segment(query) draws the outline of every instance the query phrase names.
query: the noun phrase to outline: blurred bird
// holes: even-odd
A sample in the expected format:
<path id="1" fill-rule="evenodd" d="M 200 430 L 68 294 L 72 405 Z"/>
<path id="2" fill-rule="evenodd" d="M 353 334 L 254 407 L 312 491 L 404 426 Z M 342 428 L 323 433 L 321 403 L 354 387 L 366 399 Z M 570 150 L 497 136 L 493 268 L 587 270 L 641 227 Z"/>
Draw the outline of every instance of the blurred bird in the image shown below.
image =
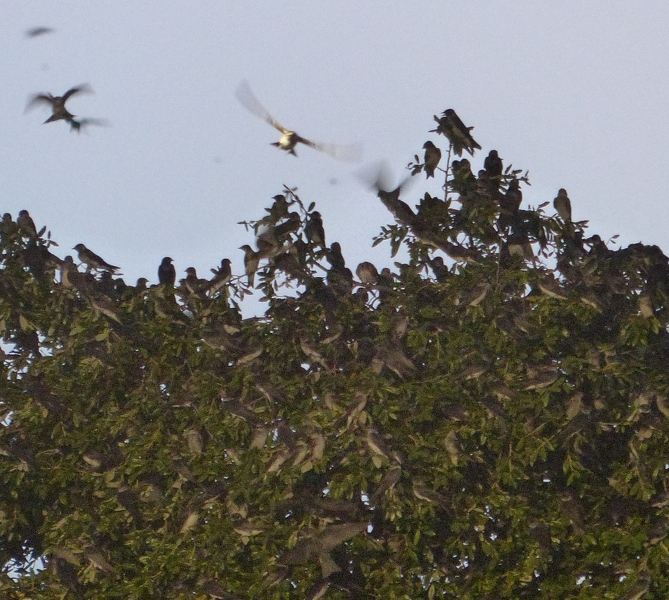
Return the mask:
<path id="1" fill-rule="evenodd" d="M 36 37 L 50 33 L 54 31 L 52 28 L 42 26 L 38 26 L 27 30 L 24 35 L 27 37 L 32 38 Z"/>
<path id="2" fill-rule="evenodd" d="M 489 153 L 484 162 L 484 168 L 489 178 L 490 177 L 501 177 L 503 170 L 503 164 L 502 160 L 498 155 L 498 151 L 493 149 Z"/>
<path id="3" fill-rule="evenodd" d="M 334 269 L 344 269 L 346 265 L 345 264 L 345 260 L 342 253 L 341 246 L 338 242 L 334 242 L 330 247 L 329 251 L 326 257 L 327 260 Z"/>
<path id="4" fill-rule="evenodd" d="M 54 96 L 50 93 L 42 93 L 34 95 L 29 101 L 26 107 L 26 112 L 38 104 L 49 104 L 53 114 L 43 123 L 47 123 L 59 120 L 65 120 L 69 122 L 73 121 L 75 116 L 66 109 L 65 105 L 68 99 L 73 95 L 79 93 L 92 93 L 92 89 L 86 84 L 81 85 L 70 89 L 61 96 Z"/>
<path id="5" fill-rule="evenodd" d="M 271 144 L 297 157 L 295 146 L 300 143 L 324 152 L 338 159 L 356 161 L 360 159 L 360 149 L 355 146 L 345 146 L 317 143 L 302 137 L 294 131 L 288 129 L 279 124 L 260 103 L 253 94 L 247 81 L 245 80 L 240 83 L 235 94 L 238 101 L 250 112 L 268 123 L 282 134 L 280 140 Z"/>
<path id="6" fill-rule="evenodd" d="M 423 147 L 424 151 L 424 169 L 426 173 L 426 178 L 434 177 L 434 172 L 438 165 L 441 159 L 441 151 L 432 141 L 426 141 Z"/>
<path id="7" fill-rule="evenodd" d="M 99 126 L 107 126 L 108 124 L 107 120 L 92 118 L 82 118 L 77 120 L 73 119 L 68 119 L 67 121 L 70 126 L 70 131 L 76 131 L 77 133 L 81 133 L 83 127 L 84 131 L 88 127 L 92 125 Z"/>
<path id="8" fill-rule="evenodd" d="M 508 188 L 505 194 L 499 196 L 500 208 L 514 218 L 518 213 L 523 197 L 519 182 L 517 179 L 513 179 L 509 184 Z M 505 226 L 509 220 L 510 219 L 503 219 Z"/>
<path id="9" fill-rule="evenodd" d="M 470 133 L 473 127 L 466 127 L 460 119 L 453 109 L 447 109 L 439 119 L 435 114 L 434 119 L 438 124 L 438 127 L 432 131 L 446 136 L 449 140 L 453 148 L 454 153 L 458 156 L 462 156 L 462 151 L 465 150 L 473 156 L 475 149 L 481 149 L 481 147 L 473 138 Z"/>
<path id="10" fill-rule="evenodd" d="M 554 207 L 556 211 L 562 220 L 562 221 L 566 223 L 571 222 L 571 203 L 566 191 L 564 188 L 560 188 L 556 197 L 553 202 Z"/>
<path id="11" fill-rule="evenodd" d="M 448 266 L 444 264 L 444 259 L 440 256 L 436 256 L 430 260 L 429 263 L 433 271 L 435 277 L 438 283 L 444 283 L 448 278 L 450 274 L 450 270 Z"/>
<path id="12" fill-rule="evenodd" d="M 370 262 L 365 261 L 365 262 L 360 263 L 356 269 L 356 274 L 361 282 L 366 285 L 373 285 L 377 283 L 379 276 L 378 271 L 374 265 Z"/>
<path id="13" fill-rule="evenodd" d="M 244 260 L 245 270 L 248 286 L 252 288 L 254 287 L 254 279 L 256 271 L 257 271 L 260 259 L 260 254 L 256 252 L 247 244 L 246 244 L 239 248 L 244 251 L 245 255 Z"/>
<path id="14" fill-rule="evenodd" d="M 189 293 L 195 295 L 201 295 L 209 285 L 209 281 L 198 277 L 195 267 L 187 267 L 186 272 L 187 276 L 181 282 Z"/>
<path id="15" fill-rule="evenodd" d="M 28 211 L 24 209 L 20 211 L 17 220 L 17 224 L 20 230 L 30 237 L 37 237 L 37 232 L 36 227 L 33 220 L 30 216 Z"/>
<path id="16" fill-rule="evenodd" d="M 172 263 L 173 259 L 170 257 L 164 257 L 158 269 L 158 275 L 159 283 L 166 286 L 171 287 L 175 286 L 176 278 L 176 272 L 175 268 Z"/>
<path id="17" fill-rule="evenodd" d="M 94 253 L 83 244 L 79 243 L 73 248 L 77 251 L 80 262 L 87 265 L 87 271 L 90 269 L 111 271 L 113 273 L 119 269 L 120 267 L 112 265 L 103 260 L 100 256 Z"/>

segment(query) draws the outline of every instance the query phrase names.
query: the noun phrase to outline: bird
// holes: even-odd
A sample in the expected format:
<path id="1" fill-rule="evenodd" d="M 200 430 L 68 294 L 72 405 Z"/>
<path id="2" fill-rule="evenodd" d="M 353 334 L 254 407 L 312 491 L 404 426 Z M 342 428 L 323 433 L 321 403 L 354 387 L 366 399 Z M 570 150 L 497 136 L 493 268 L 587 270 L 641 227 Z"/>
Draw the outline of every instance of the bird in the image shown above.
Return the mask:
<path id="1" fill-rule="evenodd" d="M 361 282 L 365 285 L 373 285 L 377 283 L 379 276 L 378 270 L 376 268 L 371 262 L 365 261 L 359 264 L 356 269 L 356 274 Z"/>
<path id="2" fill-rule="evenodd" d="M 87 271 L 90 269 L 111 271 L 113 273 L 119 269 L 120 267 L 112 265 L 103 260 L 100 256 L 88 249 L 82 242 L 72 248 L 77 251 L 80 262 L 87 264 Z"/>
<path id="3" fill-rule="evenodd" d="M 317 211 L 313 211 L 310 215 L 305 226 L 304 232 L 308 242 L 315 246 L 317 245 L 324 249 L 326 247 L 325 242 L 325 234 L 321 214 Z"/>
<path id="4" fill-rule="evenodd" d="M 296 157 L 295 146 L 300 143 L 326 153 L 338 159 L 353 161 L 359 160 L 360 156 L 359 147 L 317 143 L 302 137 L 294 131 L 286 128 L 277 122 L 255 97 L 247 81 L 243 80 L 239 85 L 235 94 L 238 101 L 250 112 L 268 123 L 282 134 L 280 141 L 270 144 Z"/>
<path id="5" fill-rule="evenodd" d="M 99 126 L 107 126 L 108 122 L 104 119 L 88 118 L 82 118 L 78 119 L 68 119 L 67 121 L 70 126 L 70 131 L 75 131 L 80 134 L 83 128 L 84 130 L 92 125 Z"/>
<path id="6" fill-rule="evenodd" d="M 187 278 L 180 280 L 180 281 L 189 293 L 195 295 L 201 295 L 209 285 L 209 281 L 198 277 L 195 267 L 188 267 L 186 270 Z"/>
<path id="7" fill-rule="evenodd" d="M 65 120 L 71 123 L 75 116 L 66 109 L 65 105 L 68 99 L 75 94 L 80 93 L 91 93 L 92 89 L 87 84 L 83 84 L 76 87 L 71 88 L 65 92 L 62 96 L 55 96 L 47 92 L 34 95 L 29 101 L 26 107 L 26 111 L 38 104 L 48 104 L 51 106 L 52 114 L 43 124 L 60 120 Z"/>
<path id="8" fill-rule="evenodd" d="M 218 292 L 230 281 L 232 275 L 230 258 L 222 259 L 220 267 L 217 269 L 211 269 L 211 271 L 215 276 L 210 280 L 208 292 L 210 296 L 214 296 Z"/>
<path id="9" fill-rule="evenodd" d="M 256 252 L 247 244 L 246 244 L 239 248 L 239 249 L 244 251 L 245 255 L 244 259 L 245 271 L 247 278 L 248 286 L 252 288 L 254 285 L 255 272 L 257 271 L 260 259 L 260 254 Z"/>
<path id="10" fill-rule="evenodd" d="M 441 151 L 432 141 L 426 141 L 423 147 L 424 151 L 424 169 L 426 173 L 426 178 L 434 177 L 434 172 L 438 165 L 441 159 Z"/>
<path id="11" fill-rule="evenodd" d="M 571 203 L 566 191 L 564 188 L 560 188 L 556 197 L 553 201 L 553 205 L 556 211 L 564 223 L 571 222 Z"/>
<path id="12" fill-rule="evenodd" d="M 52 28 L 42 26 L 38 26 L 32 28 L 25 31 L 25 36 L 31 38 L 32 38 L 51 33 L 54 31 Z"/>
<path id="13" fill-rule="evenodd" d="M 489 178 L 492 177 L 501 177 L 503 170 L 503 164 L 502 160 L 498 155 L 498 151 L 493 149 L 489 153 L 484 162 L 484 168 Z"/>
<path id="14" fill-rule="evenodd" d="M 24 209 L 20 211 L 17 220 L 17 224 L 19 228 L 24 233 L 30 237 L 37 237 L 37 232 L 35 224 L 28 211 Z"/>
<path id="15" fill-rule="evenodd" d="M 473 156 L 475 149 L 481 149 L 481 147 L 473 138 L 470 133 L 473 127 L 466 127 L 460 119 L 453 109 L 447 109 L 439 119 L 435 114 L 434 119 L 438 124 L 438 127 L 432 131 L 446 136 L 449 140 L 453 148 L 454 153 L 458 156 L 462 156 L 462 151 L 466 150 L 469 154 Z"/>
<path id="16" fill-rule="evenodd" d="M 158 269 L 158 275 L 159 283 L 168 287 L 174 287 L 176 280 L 176 271 L 174 265 L 172 264 L 173 260 L 171 257 L 164 257 Z"/>

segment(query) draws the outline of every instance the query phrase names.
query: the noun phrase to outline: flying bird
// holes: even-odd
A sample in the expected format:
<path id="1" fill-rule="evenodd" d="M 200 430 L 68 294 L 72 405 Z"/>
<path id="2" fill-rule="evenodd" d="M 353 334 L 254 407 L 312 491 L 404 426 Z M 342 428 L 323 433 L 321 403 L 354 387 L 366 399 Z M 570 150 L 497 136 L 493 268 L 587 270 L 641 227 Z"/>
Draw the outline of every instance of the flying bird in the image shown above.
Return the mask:
<path id="1" fill-rule="evenodd" d="M 54 31 L 52 28 L 41 26 L 37 26 L 39 27 L 34 27 L 26 31 L 25 34 L 26 37 L 32 38 L 51 33 Z"/>
<path id="2" fill-rule="evenodd" d="M 338 159 L 353 161 L 359 160 L 360 152 L 359 147 L 317 143 L 302 137 L 294 131 L 286 128 L 277 122 L 255 97 L 247 81 L 245 80 L 240 83 L 235 94 L 238 101 L 250 112 L 268 123 L 282 134 L 280 140 L 271 144 L 297 157 L 295 149 L 298 142 L 324 152 Z"/>
<path id="3" fill-rule="evenodd" d="M 438 124 L 438 127 L 432 131 L 446 136 L 449 140 L 453 148 L 454 153 L 458 156 L 462 156 L 462 151 L 465 150 L 473 156 L 475 149 L 481 149 L 481 147 L 473 138 L 470 133 L 473 127 L 466 127 L 460 119 L 453 109 L 447 109 L 439 119 L 435 114 L 434 119 Z"/>
<path id="4" fill-rule="evenodd" d="M 120 267 L 112 265 L 103 260 L 100 256 L 88 249 L 82 242 L 73 247 L 77 252 L 80 262 L 87 264 L 87 269 L 104 270 L 109 271 L 113 273 L 119 269 Z"/>
<path id="5" fill-rule="evenodd" d="M 67 121 L 70 126 L 70 131 L 75 131 L 80 134 L 83 128 L 84 130 L 92 125 L 97 126 L 107 126 L 108 122 L 104 119 L 88 118 L 82 118 L 78 119 L 68 119 Z"/>
<path id="6" fill-rule="evenodd" d="M 176 280 L 176 271 L 174 265 L 172 264 L 173 260 L 171 257 L 164 257 L 158 269 L 158 274 L 159 284 L 167 286 L 172 288 L 175 284 Z"/>
<path id="7" fill-rule="evenodd" d="M 571 203 L 566 190 L 564 188 L 560 188 L 556 197 L 553 202 L 554 208 L 564 223 L 571 222 Z"/>
<path id="8" fill-rule="evenodd" d="M 50 92 L 37 94 L 30 98 L 25 110 L 29 110 L 38 104 L 49 104 L 53 114 L 43 123 L 53 122 L 59 120 L 65 120 L 71 123 L 75 116 L 66 109 L 65 105 L 68 99 L 75 94 L 80 93 L 92 93 L 92 89 L 86 83 L 69 89 L 61 96 L 53 96 Z"/>
<path id="9" fill-rule="evenodd" d="M 441 159 L 441 151 L 432 141 L 426 141 L 423 147 L 425 151 L 424 156 L 424 169 L 426 173 L 426 178 L 434 177 L 434 172 L 438 165 Z"/>

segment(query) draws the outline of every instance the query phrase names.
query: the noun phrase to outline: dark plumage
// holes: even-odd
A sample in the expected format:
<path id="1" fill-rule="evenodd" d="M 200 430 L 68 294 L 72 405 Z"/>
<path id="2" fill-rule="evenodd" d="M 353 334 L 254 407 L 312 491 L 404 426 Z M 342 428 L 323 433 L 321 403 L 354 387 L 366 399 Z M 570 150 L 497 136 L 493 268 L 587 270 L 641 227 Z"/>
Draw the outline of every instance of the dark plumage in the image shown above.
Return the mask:
<path id="1" fill-rule="evenodd" d="M 68 89 L 62 96 L 55 96 L 47 92 L 34 95 L 29 101 L 25 109 L 28 110 L 39 104 L 47 104 L 51 106 L 52 114 L 44 123 L 53 122 L 59 120 L 65 120 L 71 123 L 75 116 L 66 109 L 65 105 L 68 99 L 73 95 L 79 93 L 88 93 L 92 92 L 91 87 L 83 83 L 82 85 Z"/>
<path id="2" fill-rule="evenodd" d="M 473 155 L 475 150 L 482 148 L 473 138 L 470 133 L 473 127 L 466 127 L 460 119 L 453 109 L 446 109 L 440 118 L 434 115 L 434 120 L 438 123 L 438 127 L 432 131 L 446 136 L 449 140 L 453 148 L 454 153 L 458 156 L 462 156 L 463 149 Z"/>
<path id="3" fill-rule="evenodd" d="M 434 172 L 438 165 L 441 159 L 441 151 L 432 141 L 426 141 L 423 147 L 424 151 L 424 169 L 426 173 L 426 178 L 434 177 Z"/>
<path id="4" fill-rule="evenodd" d="M 553 202 L 554 207 L 556 211 L 562 220 L 566 223 L 571 221 L 571 203 L 567 193 L 565 189 L 561 188 Z"/>
<path id="5" fill-rule="evenodd" d="M 167 286 L 172 288 L 175 284 L 176 280 L 176 271 L 174 265 L 172 264 L 173 260 L 171 257 L 164 257 L 158 269 L 158 274 L 159 284 Z"/>
<path id="6" fill-rule="evenodd" d="M 305 234 L 308 242 L 315 246 L 319 246 L 322 248 L 326 248 L 325 239 L 325 234 L 321 214 L 317 211 L 313 211 L 310 215 L 305 227 Z"/>
<path id="7" fill-rule="evenodd" d="M 100 256 L 94 253 L 83 244 L 79 242 L 73 249 L 77 250 L 79 261 L 87 265 L 87 270 L 91 268 L 97 270 L 105 270 L 110 271 L 113 273 L 119 269 L 120 267 L 112 265 L 103 260 Z"/>
<path id="8" fill-rule="evenodd" d="M 30 237 L 37 237 L 37 230 L 33 220 L 30 216 L 28 211 L 24 209 L 20 211 L 17 220 L 17 224 L 20 230 L 25 234 Z"/>
<path id="9" fill-rule="evenodd" d="M 497 150 L 491 150 L 486 158 L 484 162 L 484 167 L 488 177 L 500 177 L 503 172 L 503 163 L 501 158 L 499 158 Z"/>

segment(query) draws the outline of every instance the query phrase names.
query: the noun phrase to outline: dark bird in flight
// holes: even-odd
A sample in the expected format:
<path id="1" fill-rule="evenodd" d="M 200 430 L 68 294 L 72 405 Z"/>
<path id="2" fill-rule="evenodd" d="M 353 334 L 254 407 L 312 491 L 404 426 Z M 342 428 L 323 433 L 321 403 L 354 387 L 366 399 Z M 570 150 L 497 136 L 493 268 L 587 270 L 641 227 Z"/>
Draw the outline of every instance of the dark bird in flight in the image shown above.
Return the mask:
<path id="1" fill-rule="evenodd" d="M 39 27 L 34 27 L 26 31 L 25 34 L 26 37 L 32 38 L 51 33 L 54 31 L 52 28 L 41 26 L 37 26 Z"/>
<path id="2" fill-rule="evenodd" d="M 83 84 L 72 88 L 67 91 L 61 96 L 54 96 L 50 93 L 42 93 L 34 95 L 29 101 L 26 107 L 26 111 L 32 108 L 38 104 L 49 104 L 53 113 L 44 123 L 53 122 L 59 120 L 65 120 L 71 123 L 75 116 L 66 109 L 65 105 L 68 99 L 73 95 L 79 93 L 92 93 L 92 89 L 87 84 Z"/>
<path id="3" fill-rule="evenodd" d="M 297 157 L 295 149 L 298 142 L 324 152 L 338 159 L 354 161 L 359 160 L 360 150 L 357 146 L 347 146 L 317 143 L 302 137 L 294 131 L 288 129 L 278 123 L 260 103 L 253 94 L 247 81 L 243 80 L 236 90 L 236 98 L 248 111 L 262 119 L 283 134 L 279 141 L 271 144 Z"/>
<path id="4" fill-rule="evenodd" d="M 103 260 L 100 256 L 88 249 L 82 242 L 73 247 L 77 252 L 80 262 L 87 265 L 87 269 L 104 270 L 109 271 L 113 273 L 119 269 L 120 267 L 112 265 Z"/>
<path id="5" fill-rule="evenodd" d="M 473 156 L 475 149 L 481 149 L 481 147 L 473 138 L 470 133 L 473 127 L 466 127 L 460 119 L 453 109 L 447 109 L 439 119 L 435 114 L 434 119 L 438 124 L 438 127 L 432 131 L 446 136 L 449 140 L 453 148 L 454 153 L 458 156 L 462 156 L 462 151 L 465 150 Z"/>
<path id="6" fill-rule="evenodd" d="M 174 265 L 172 264 L 173 260 L 171 257 L 164 257 L 158 269 L 158 274 L 159 284 L 167 286 L 172 288 L 175 284 L 176 280 L 176 271 Z"/>
<path id="7" fill-rule="evenodd" d="M 78 133 L 92 125 L 97 126 L 107 126 L 108 122 L 104 119 L 88 118 L 81 118 L 79 119 L 68 119 L 67 121 L 70 126 L 70 131 L 75 131 Z"/>
<path id="8" fill-rule="evenodd" d="M 423 147 L 424 151 L 424 169 L 426 173 L 426 178 L 434 177 L 434 172 L 438 165 L 441 159 L 441 151 L 432 141 L 426 141 Z"/>
<path id="9" fill-rule="evenodd" d="M 37 232 L 36 227 L 33 220 L 30 216 L 28 211 L 24 209 L 20 211 L 17 220 L 17 224 L 20 230 L 30 237 L 37 237 Z"/>
<path id="10" fill-rule="evenodd" d="M 501 177 L 503 170 L 503 163 L 501 158 L 499 158 L 497 150 L 491 150 L 488 155 L 484 161 L 484 168 L 489 178 L 496 177 Z"/>
<path id="11" fill-rule="evenodd" d="M 566 190 L 563 188 L 561 188 L 553 202 L 554 208 L 564 223 L 571 222 L 571 203 Z"/>

